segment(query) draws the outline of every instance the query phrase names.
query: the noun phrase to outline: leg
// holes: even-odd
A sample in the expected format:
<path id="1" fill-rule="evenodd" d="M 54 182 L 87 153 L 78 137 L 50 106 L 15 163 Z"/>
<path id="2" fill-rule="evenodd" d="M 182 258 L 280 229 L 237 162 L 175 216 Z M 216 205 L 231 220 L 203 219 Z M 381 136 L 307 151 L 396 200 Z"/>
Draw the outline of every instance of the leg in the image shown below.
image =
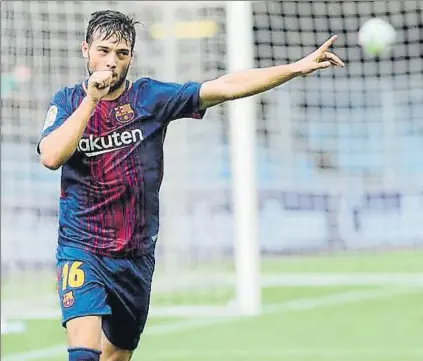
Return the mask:
<path id="1" fill-rule="evenodd" d="M 132 354 L 137 347 L 146 322 L 149 308 L 151 283 L 154 267 L 154 255 L 147 255 L 141 258 L 120 260 L 110 259 L 103 259 L 105 266 L 109 271 L 110 278 L 107 279 L 108 295 L 108 301 L 113 314 L 104 316 L 102 322 L 103 333 L 102 342 L 102 356 L 101 361 L 127 361 L 131 360 Z"/>
<path id="2" fill-rule="evenodd" d="M 78 317 L 71 320 L 66 323 L 68 343 L 69 347 L 68 351 L 69 353 L 69 361 L 99 361 L 101 352 L 101 316 L 85 316 L 83 317 Z"/>
<path id="3" fill-rule="evenodd" d="M 92 349 L 101 350 L 101 338 L 102 334 L 101 327 L 101 316 L 86 316 L 84 317 L 78 317 L 71 320 L 66 323 L 68 344 L 71 349 L 73 348 L 84 347 Z"/>
<path id="4" fill-rule="evenodd" d="M 102 317 L 111 313 L 111 309 L 107 302 L 107 294 L 102 277 L 101 265 L 95 256 L 83 250 L 69 247 L 59 246 L 57 253 L 58 277 L 58 290 L 62 312 L 62 324 L 67 330 L 69 349 L 69 361 L 99 361 L 101 352 Z"/>
<path id="5" fill-rule="evenodd" d="M 103 334 L 101 340 L 101 348 L 102 352 L 101 356 L 100 361 L 130 361 L 132 357 L 133 352 L 134 351 L 121 349 L 113 345 L 108 339 L 104 333 Z"/>

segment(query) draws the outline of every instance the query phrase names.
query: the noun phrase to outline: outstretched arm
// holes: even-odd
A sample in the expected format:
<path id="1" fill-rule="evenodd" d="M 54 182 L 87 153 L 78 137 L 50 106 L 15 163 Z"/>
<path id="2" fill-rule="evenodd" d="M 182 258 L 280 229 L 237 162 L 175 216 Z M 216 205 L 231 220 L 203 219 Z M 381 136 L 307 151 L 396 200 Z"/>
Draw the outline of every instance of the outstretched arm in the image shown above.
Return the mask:
<path id="1" fill-rule="evenodd" d="M 202 84 L 200 92 L 200 109 L 205 109 L 226 101 L 242 98 L 261 93 L 276 87 L 298 76 L 305 76 L 317 70 L 335 66 L 345 67 L 345 63 L 335 55 L 327 50 L 335 41 L 338 36 L 333 36 L 315 51 L 309 55 L 292 64 L 246 70 L 236 72 L 222 76 L 214 80 L 208 81 Z"/>

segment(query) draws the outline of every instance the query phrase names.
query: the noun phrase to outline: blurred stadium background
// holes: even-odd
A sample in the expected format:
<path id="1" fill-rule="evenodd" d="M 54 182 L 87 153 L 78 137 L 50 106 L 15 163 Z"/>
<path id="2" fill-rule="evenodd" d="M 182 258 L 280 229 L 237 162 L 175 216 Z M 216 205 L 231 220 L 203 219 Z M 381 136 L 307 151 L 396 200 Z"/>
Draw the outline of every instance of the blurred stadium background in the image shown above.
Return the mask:
<path id="1" fill-rule="evenodd" d="M 157 250 L 158 259 L 150 330 L 138 360 L 145 359 L 223 360 L 250 359 L 313 361 L 415 361 L 423 359 L 423 177 L 423 1 L 291 1 L 251 1 L 255 67 L 292 62 L 309 53 L 334 33 L 340 36 L 333 49 L 347 64 L 347 68 L 331 70 L 293 81 L 256 98 L 256 156 L 263 311 L 257 318 L 220 318 L 219 312 L 236 307 L 236 271 L 234 259 L 230 121 L 226 104 L 209 110 L 204 121 L 181 120 L 171 125 L 165 147 L 165 176 L 162 193 L 162 228 Z M 1 207 L 2 353 L 5 360 L 65 360 L 64 336 L 59 327 L 54 268 L 60 172 L 51 172 L 41 167 L 35 150 L 47 106 L 57 89 L 84 80 L 86 67 L 79 50 L 90 14 L 101 9 L 117 9 L 141 19 L 130 78 L 148 76 L 168 81 L 207 80 L 227 72 L 227 5 L 221 1 L 94 1 L 1 1 L 2 94 L 1 141 Z M 397 43 L 389 52 L 379 57 L 367 57 L 356 42 L 360 25 L 369 17 L 382 17 L 397 29 Z"/>

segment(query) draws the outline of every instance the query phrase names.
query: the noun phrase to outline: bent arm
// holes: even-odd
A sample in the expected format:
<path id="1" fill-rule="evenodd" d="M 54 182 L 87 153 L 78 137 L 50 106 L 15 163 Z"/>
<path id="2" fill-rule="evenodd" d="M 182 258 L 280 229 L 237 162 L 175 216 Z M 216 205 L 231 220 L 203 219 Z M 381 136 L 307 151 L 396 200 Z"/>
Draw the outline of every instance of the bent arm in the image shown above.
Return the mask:
<path id="1" fill-rule="evenodd" d="M 88 97 L 85 97 L 79 106 L 65 122 L 51 133 L 41 140 L 39 147 L 40 149 L 41 161 L 43 165 L 52 170 L 55 170 L 59 168 L 72 156 L 76 149 L 79 141 L 83 135 L 85 129 L 93 111 L 96 109 L 97 102 Z"/>

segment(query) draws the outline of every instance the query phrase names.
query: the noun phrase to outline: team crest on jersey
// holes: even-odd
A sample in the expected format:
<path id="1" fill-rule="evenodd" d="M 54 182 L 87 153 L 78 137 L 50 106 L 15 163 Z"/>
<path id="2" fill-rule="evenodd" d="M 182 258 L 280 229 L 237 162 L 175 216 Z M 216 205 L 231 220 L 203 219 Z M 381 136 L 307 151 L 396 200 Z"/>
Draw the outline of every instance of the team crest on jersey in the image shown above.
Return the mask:
<path id="1" fill-rule="evenodd" d="M 117 120 L 119 123 L 123 124 L 127 123 L 133 120 L 135 116 L 135 114 L 129 103 L 114 108 L 116 121 Z"/>
<path id="2" fill-rule="evenodd" d="M 63 295 L 62 303 L 64 308 L 69 308 L 73 306 L 75 302 L 75 299 L 73 291 L 69 291 Z"/>

